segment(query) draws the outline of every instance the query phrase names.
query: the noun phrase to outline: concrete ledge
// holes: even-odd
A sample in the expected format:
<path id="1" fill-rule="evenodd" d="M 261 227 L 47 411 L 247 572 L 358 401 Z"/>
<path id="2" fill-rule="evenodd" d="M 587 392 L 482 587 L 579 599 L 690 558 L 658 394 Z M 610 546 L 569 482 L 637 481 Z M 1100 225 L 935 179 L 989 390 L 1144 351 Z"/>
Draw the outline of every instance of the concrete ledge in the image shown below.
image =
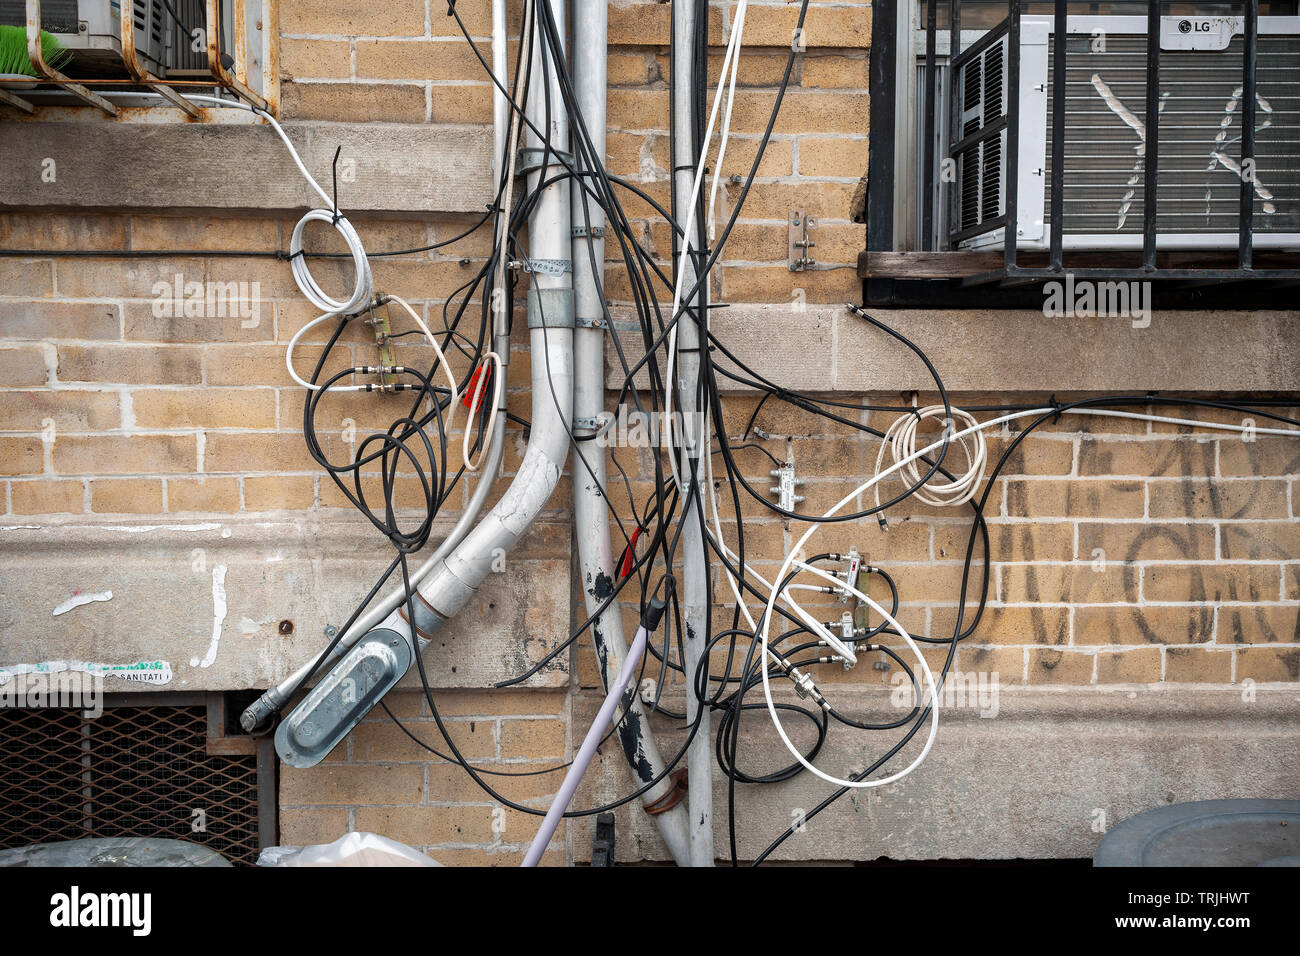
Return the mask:
<path id="1" fill-rule="evenodd" d="M 968 707 L 941 711 L 939 733 L 926 762 L 908 777 L 888 786 L 848 794 L 810 821 L 771 857 L 775 860 L 869 861 L 883 856 L 895 859 L 1089 858 L 1107 828 L 1148 809 L 1186 800 L 1246 797 L 1292 798 L 1300 787 L 1300 764 L 1293 744 L 1300 729 L 1299 688 L 1291 685 L 1261 686 L 1248 701 L 1241 687 L 1157 685 L 1115 688 L 1001 688 L 996 717 L 985 719 Z M 835 791 L 833 786 L 806 773 L 778 785 L 737 785 L 740 858 L 752 859 L 795 820 L 795 810 L 809 810 Z M 842 774 L 880 756 L 902 736 L 900 731 L 864 732 L 833 724 L 818 768 Z M 740 765 L 750 771 L 769 772 L 792 762 L 762 710 L 746 714 Z M 617 748 L 607 747 L 588 772 L 573 807 L 587 808 L 630 792 L 630 775 Z M 618 809 L 616 843 L 620 861 L 667 859 L 652 823 L 637 806 Z M 726 778 L 715 770 L 715 843 L 720 859 L 728 855 Z M 574 859 L 590 859 L 590 817 L 571 821 L 569 838 Z M 600 700 L 590 692 L 574 702 L 573 737 L 579 742 Z M 851 715 L 868 712 L 864 702 L 881 691 L 842 690 L 837 684 L 834 701 Z M 660 731 L 659 744 L 665 754 L 674 753 L 684 736 Z M 894 769 L 903 769 L 920 749 L 915 741 L 895 758 Z M 796 744 L 810 739 L 798 719 L 787 723 Z M 680 709 L 681 700 L 664 700 L 665 707 Z"/>
<path id="2" fill-rule="evenodd" d="M 0 141 L 6 142 L 6 160 L 0 167 L 0 205 L 23 209 L 130 210 L 276 212 L 322 206 L 322 200 L 306 184 L 282 142 L 268 125 L 25 123 L 0 123 Z M 315 124 L 289 123 L 284 130 L 323 189 L 331 190 L 331 166 L 336 148 L 341 146 L 339 204 L 348 215 L 397 215 L 436 212 L 482 212 L 493 197 L 490 127 L 366 123 Z M 54 160 L 57 177 L 52 183 L 42 180 L 43 162 Z M 343 180 L 344 162 L 355 163 L 355 175 Z"/>
<path id="3" fill-rule="evenodd" d="M 56 522 L 39 519 L 0 527 L 0 666 L 71 659 L 116 665 L 165 659 L 175 676 L 166 690 L 235 689 L 269 686 L 326 645 L 325 626 L 341 626 L 392 560 L 392 550 L 361 518 L 243 517 L 187 519 L 167 518 Z M 483 688 L 519 674 L 568 636 L 570 611 L 566 603 L 538 599 L 537 593 L 567 593 L 570 564 L 568 524 L 538 523 L 506 562 L 506 573 L 490 575 L 474 601 L 446 629 L 424 656 L 432 685 L 445 688 Z M 538 674 L 527 686 L 567 686 L 567 654 L 555 666 Z M 75 595 L 110 592 L 111 600 L 90 602 L 54 617 L 53 610 Z M 148 686 L 108 678 L 106 691 L 151 690 Z M 440 521 L 431 539 L 436 543 L 452 524 Z M 220 615 L 215 597 L 224 589 L 225 613 Z M 281 633 L 281 621 L 293 622 L 291 634 Z M 210 666 L 201 666 L 216 644 Z"/>
<path id="4" fill-rule="evenodd" d="M 951 310 L 941 311 L 872 309 L 872 315 L 916 343 L 930 357 L 950 391 L 1190 391 L 1261 392 L 1290 391 L 1300 387 L 1300 312 L 1155 311 L 1147 328 L 1135 328 L 1130 319 L 1049 318 L 1036 311 Z M 783 305 L 735 305 L 714 311 L 711 327 L 722 344 L 748 366 L 778 384 L 811 392 L 849 392 L 933 390 L 933 382 L 920 360 L 902 344 L 841 307 L 810 306 L 802 313 Z M 625 353 L 634 361 L 644 349 L 630 315 L 619 315 L 616 324 Z M 606 352 L 607 388 L 620 388 L 624 375 L 612 342 Z M 735 369 L 720 351 L 713 352 L 716 364 Z M 725 390 L 744 390 L 719 376 Z M 638 387 L 646 388 L 647 378 L 638 376 Z"/>

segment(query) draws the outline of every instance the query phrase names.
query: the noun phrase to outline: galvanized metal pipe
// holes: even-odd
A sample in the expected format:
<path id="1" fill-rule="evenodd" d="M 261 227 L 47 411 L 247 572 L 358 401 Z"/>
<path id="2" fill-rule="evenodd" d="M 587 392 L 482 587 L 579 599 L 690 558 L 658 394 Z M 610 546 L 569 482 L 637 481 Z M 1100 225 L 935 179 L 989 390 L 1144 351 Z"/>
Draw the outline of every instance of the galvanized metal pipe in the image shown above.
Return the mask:
<path id="1" fill-rule="evenodd" d="M 610 534 L 605 451 L 594 442 L 583 443 L 585 466 L 581 460 L 574 463 L 574 524 L 579 572 L 587 615 L 596 615 L 590 628 L 602 683 L 607 689 L 624 669 L 628 654 L 621 613 L 617 601 L 604 613 L 597 613 L 613 591 L 615 566 Z M 604 410 L 604 356 L 607 315 L 600 292 L 603 276 L 605 216 L 600 206 L 585 200 L 582 189 L 572 189 L 572 251 L 576 323 L 574 334 L 575 366 L 574 421 L 593 422 Z M 574 0 L 572 74 L 575 96 L 598 160 L 604 162 L 606 137 L 607 0 Z M 644 706 L 635 690 L 624 700 L 624 715 L 617 732 L 638 788 L 660 776 L 659 782 L 641 797 L 645 806 L 661 805 L 674 788 L 648 722 Z M 679 865 L 690 863 L 686 806 L 680 804 L 654 816 L 662 838 Z M 578 434 L 594 434 L 594 428 L 578 426 Z"/>

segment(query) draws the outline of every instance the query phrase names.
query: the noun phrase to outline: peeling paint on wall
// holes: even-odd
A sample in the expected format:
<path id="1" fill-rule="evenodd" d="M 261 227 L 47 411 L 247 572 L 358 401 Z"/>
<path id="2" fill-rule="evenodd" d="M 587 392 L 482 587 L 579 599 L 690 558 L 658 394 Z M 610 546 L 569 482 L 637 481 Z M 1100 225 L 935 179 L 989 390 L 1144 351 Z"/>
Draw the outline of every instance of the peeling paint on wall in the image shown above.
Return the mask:
<path id="1" fill-rule="evenodd" d="M 219 564 L 213 567 L 213 583 L 212 587 L 214 614 L 213 631 L 208 650 L 201 662 L 198 658 L 191 658 L 191 666 L 205 668 L 210 667 L 215 661 L 219 647 L 223 624 L 227 611 L 225 580 L 227 565 Z"/>
<path id="2" fill-rule="evenodd" d="M 76 608 L 90 603 L 111 601 L 114 593 L 110 590 L 102 592 L 84 592 L 78 591 L 54 608 L 52 614 L 56 617 L 66 613 Z"/>

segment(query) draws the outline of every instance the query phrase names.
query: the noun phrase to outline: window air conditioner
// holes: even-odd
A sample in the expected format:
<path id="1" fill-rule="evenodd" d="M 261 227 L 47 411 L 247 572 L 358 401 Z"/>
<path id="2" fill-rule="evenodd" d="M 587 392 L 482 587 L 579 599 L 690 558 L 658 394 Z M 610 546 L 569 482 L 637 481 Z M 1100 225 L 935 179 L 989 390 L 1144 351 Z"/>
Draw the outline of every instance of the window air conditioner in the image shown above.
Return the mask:
<path id="1" fill-rule="evenodd" d="M 1168 16 L 1161 23 L 1157 230 L 1160 249 L 1236 249 L 1241 185 L 1240 150 L 1242 109 L 1243 17 L 1189 17 Z M 1129 16 L 1073 16 L 1068 18 L 1063 241 L 1066 248 L 1096 250 L 1141 248 L 1143 241 L 1143 171 L 1145 143 L 1147 19 Z M 1257 248 L 1300 248 L 1300 17 L 1260 17 L 1258 21 L 1253 235 Z M 1052 64 L 1057 44 L 1052 16 L 1024 16 L 1020 32 L 1020 114 L 1016 229 L 1018 249 L 1047 249 L 1050 237 Z M 974 229 L 1005 212 L 1005 129 L 1000 136 L 961 149 L 948 177 L 948 230 L 953 234 Z M 1007 37 L 1003 37 L 959 68 L 947 133 L 957 143 L 1006 114 Z M 1003 248 L 1003 228 L 958 240 L 959 248 Z"/>
<path id="2" fill-rule="evenodd" d="M 78 78 L 125 76 L 121 55 L 121 8 L 117 0 L 41 0 L 42 30 L 54 35 L 74 56 L 65 72 Z M 188 71 L 207 72 L 207 52 L 202 32 L 206 27 L 206 0 L 134 0 L 135 45 L 141 65 L 155 75 L 162 77 Z M 0 24 L 26 25 L 25 0 L 0 0 Z M 223 33 L 230 36 L 230 4 L 222 3 Z"/>

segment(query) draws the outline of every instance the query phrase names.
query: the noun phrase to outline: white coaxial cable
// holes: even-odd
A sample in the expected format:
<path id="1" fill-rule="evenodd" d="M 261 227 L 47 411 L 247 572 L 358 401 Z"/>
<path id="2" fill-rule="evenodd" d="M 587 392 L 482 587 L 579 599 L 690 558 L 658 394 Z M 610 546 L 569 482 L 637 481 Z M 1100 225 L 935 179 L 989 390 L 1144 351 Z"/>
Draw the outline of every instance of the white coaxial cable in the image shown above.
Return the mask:
<path id="1" fill-rule="evenodd" d="M 955 422 L 967 426 L 963 433 L 953 437 L 953 442 L 965 456 L 966 470 L 948 482 L 936 482 L 937 472 L 911 495 L 918 501 L 935 507 L 950 507 L 965 504 L 975 495 L 983 479 L 987 456 L 987 448 L 982 430 L 972 430 L 978 423 L 972 415 L 956 407 L 951 408 L 951 420 L 946 419 L 948 413 L 943 405 L 932 405 L 910 411 L 896 419 L 886 431 L 876 460 L 875 471 L 880 473 L 887 450 L 895 464 L 902 463 L 899 477 L 910 487 L 920 485 L 923 477 L 922 464 L 915 454 L 920 423 L 929 420 L 939 420 L 951 436 Z M 880 507 L 880 484 L 875 485 L 875 506 Z M 945 457 L 943 465 L 951 464 Z"/>

